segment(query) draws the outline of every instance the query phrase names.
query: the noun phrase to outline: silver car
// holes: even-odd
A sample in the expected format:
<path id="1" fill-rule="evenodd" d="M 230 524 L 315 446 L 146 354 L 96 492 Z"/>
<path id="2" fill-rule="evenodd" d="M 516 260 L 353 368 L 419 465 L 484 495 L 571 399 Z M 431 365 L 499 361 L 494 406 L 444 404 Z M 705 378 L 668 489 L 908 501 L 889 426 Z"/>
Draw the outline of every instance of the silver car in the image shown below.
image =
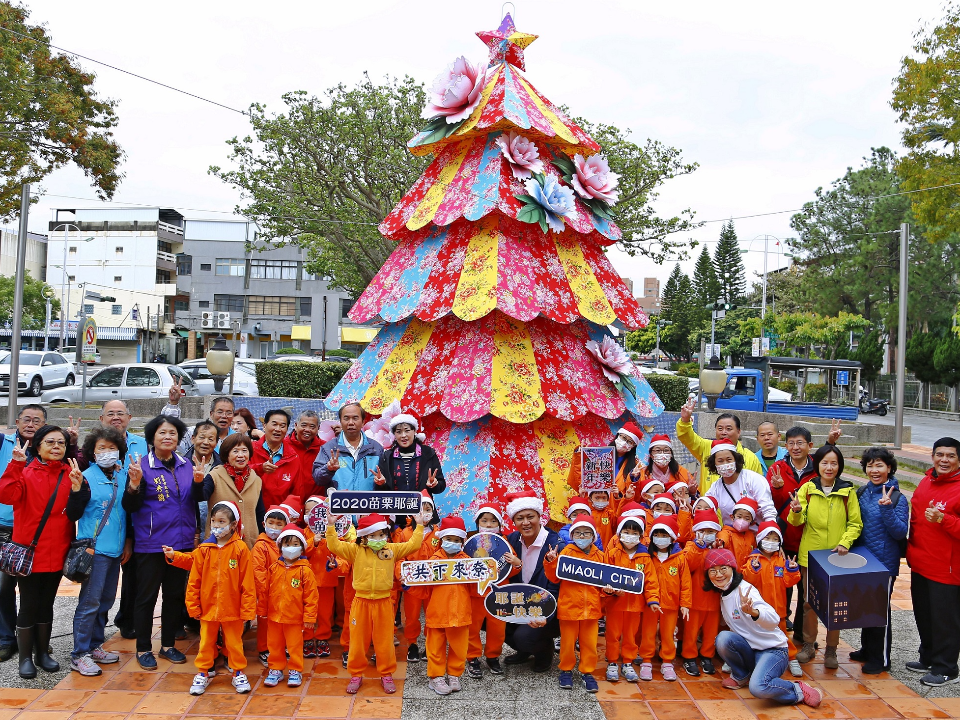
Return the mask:
<path id="1" fill-rule="evenodd" d="M 60 386 L 73 386 L 75 379 L 74 365 L 58 351 L 20 351 L 19 355 L 18 390 L 24 390 L 30 395 L 39 397 L 44 389 Z M 8 392 L 10 383 L 10 351 L 4 351 L 0 357 L 0 391 Z"/>
<path id="2" fill-rule="evenodd" d="M 174 365 L 155 363 L 132 363 L 108 366 L 87 380 L 85 399 L 91 402 L 104 402 L 115 399 L 126 400 L 132 399 L 167 398 L 175 378 L 179 380 L 186 396 L 200 396 L 201 392 L 191 376 L 182 369 Z M 82 388 L 79 384 L 75 386 L 46 391 L 41 397 L 41 402 L 46 403 L 64 402 L 71 403 L 80 401 Z"/>
<path id="3" fill-rule="evenodd" d="M 258 396 L 259 394 L 254 370 L 250 370 L 253 366 L 245 361 L 236 360 L 235 365 L 235 372 L 233 394 L 243 396 Z M 178 366 L 193 377 L 201 391 L 203 395 L 215 393 L 213 375 L 208 371 L 205 359 L 196 359 L 183 362 Z M 224 383 L 224 393 L 229 389 L 229 378 Z"/>

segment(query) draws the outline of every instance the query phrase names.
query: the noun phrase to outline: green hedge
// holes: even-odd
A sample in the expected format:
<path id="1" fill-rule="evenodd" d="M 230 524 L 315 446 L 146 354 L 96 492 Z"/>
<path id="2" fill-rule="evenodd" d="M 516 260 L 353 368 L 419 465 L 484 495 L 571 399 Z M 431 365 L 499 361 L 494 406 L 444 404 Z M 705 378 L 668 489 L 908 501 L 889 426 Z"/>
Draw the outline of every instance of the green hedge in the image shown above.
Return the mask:
<path id="1" fill-rule="evenodd" d="M 313 362 L 262 362 L 255 365 L 259 394 L 264 397 L 281 397 L 311 399 L 321 399 L 327 396 L 351 366 L 349 363 Z"/>
<path id="2" fill-rule="evenodd" d="M 307 355 L 304 351 L 298 348 L 282 348 L 277 350 L 275 354 L 280 355 Z"/>
<path id="3" fill-rule="evenodd" d="M 326 353 L 327 356 L 334 356 L 352 358 L 356 357 L 355 353 L 345 349 L 335 349 L 327 350 Z"/>
<path id="4" fill-rule="evenodd" d="M 652 374 L 644 377 L 663 403 L 666 411 L 678 412 L 689 396 L 689 385 L 687 377 Z"/>
<path id="5" fill-rule="evenodd" d="M 828 389 L 826 384 L 820 383 L 812 383 L 806 385 L 804 389 L 804 400 L 807 402 L 815 402 L 819 403 L 824 402 L 827 400 Z"/>

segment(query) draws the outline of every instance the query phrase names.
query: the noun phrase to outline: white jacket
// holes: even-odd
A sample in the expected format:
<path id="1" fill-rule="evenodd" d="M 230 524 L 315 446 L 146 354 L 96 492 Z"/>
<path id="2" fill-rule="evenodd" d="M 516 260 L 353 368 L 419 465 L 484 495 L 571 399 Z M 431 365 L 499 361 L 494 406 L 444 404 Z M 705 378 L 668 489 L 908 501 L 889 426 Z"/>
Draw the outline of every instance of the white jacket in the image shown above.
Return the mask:
<path id="1" fill-rule="evenodd" d="M 737 587 L 721 598 L 721 609 L 723 617 L 730 630 L 745 639 L 754 650 L 765 650 L 787 646 L 787 638 L 779 627 L 780 619 L 777 611 L 763 600 L 758 590 L 744 579 Z M 741 593 L 747 594 L 752 601 L 754 609 L 760 611 L 757 619 L 740 611 L 740 603 Z"/>
<path id="2" fill-rule="evenodd" d="M 723 479 L 719 478 L 711 485 L 706 494 L 716 499 L 722 514 L 722 521 L 724 525 L 732 525 L 731 515 L 735 504 L 743 497 L 750 497 L 758 503 L 761 518 L 757 518 L 756 524 L 766 520 L 775 521 L 777 517 L 776 508 L 773 503 L 770 486 L 765 477 L 744 467 L 740 472 L 736 481 L 725 488 Z"/>

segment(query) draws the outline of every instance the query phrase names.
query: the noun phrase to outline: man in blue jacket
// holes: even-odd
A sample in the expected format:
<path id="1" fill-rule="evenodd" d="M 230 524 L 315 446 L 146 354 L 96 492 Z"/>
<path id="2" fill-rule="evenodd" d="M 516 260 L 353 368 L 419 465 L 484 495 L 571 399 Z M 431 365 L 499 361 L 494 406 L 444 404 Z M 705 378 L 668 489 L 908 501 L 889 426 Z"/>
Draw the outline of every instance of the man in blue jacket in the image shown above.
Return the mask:
<path id="1" fill-rule="evenodd" d="M 375 490 L 373 474 L 378 465 L 383 448 L 378 442 L 367 437 L 362 431 L 363 419 L 363 411 L 358 403 L 348 403 L 338 411 L 342 432 L 322 446 L 313 465 L 313 478 L 319 493 L 325 494 L 329 488 L 344 490 L 362 491 L 371 491 Z"/>

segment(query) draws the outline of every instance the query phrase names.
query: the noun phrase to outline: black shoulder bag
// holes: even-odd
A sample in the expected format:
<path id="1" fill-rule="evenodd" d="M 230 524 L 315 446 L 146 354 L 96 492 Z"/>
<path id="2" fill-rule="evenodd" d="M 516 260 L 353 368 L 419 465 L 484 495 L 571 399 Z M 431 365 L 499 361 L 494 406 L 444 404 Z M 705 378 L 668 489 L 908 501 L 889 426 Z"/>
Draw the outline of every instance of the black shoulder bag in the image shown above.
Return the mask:
<path id="1" fill-rule="evenodd" d="M 81 583 L 89 578 L 92 571 L 95 552 L 96 540 L 108 521 L 116 499 L 118 485 L 114 482 L 112 496 L 93 538 L 83 538 L 72 541 L 64 561 L 63 574 L 67 579 L 77 583 Z"/>
<path id="2" fill-rule="evenodd" d="M 16 577 L 23 577 L 31 574 L 36 546 L 54 505 L 66 468 L 60 472 L 56 485 L 38 525 L 34 538 L 29 546 L 11 541 L 5 542 L 0 547 L 0 571 Z"/>

